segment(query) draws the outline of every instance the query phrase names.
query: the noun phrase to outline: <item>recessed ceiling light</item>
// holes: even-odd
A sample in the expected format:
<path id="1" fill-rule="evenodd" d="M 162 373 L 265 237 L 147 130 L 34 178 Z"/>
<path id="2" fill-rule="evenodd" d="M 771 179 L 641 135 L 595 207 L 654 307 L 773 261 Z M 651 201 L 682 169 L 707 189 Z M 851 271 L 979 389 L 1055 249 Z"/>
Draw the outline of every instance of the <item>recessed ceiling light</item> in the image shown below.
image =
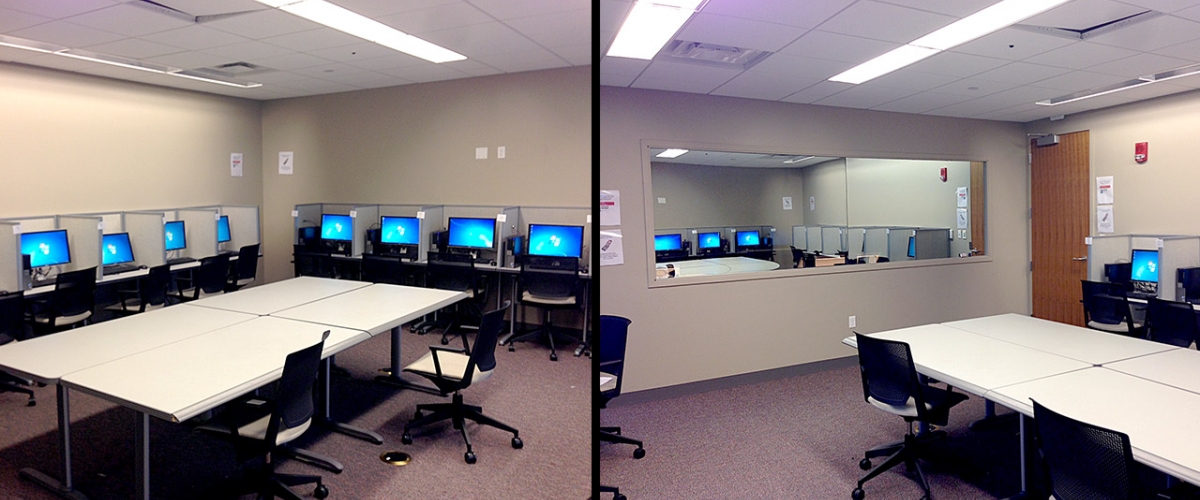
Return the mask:
<path id="1" fill-rule="evenodd" d="M 690 151 L 686 149 L 669 148 L 656 155 L 656 157 L 663 158 L 676 158 Z"/>
<path id="2" fill-rule="evenodd" d="M 702 0 L 642 0 L 636 2 L 619 30 L 615 39 L 607 52 L 607 56 L 651 60 L 695 12 Z"/>
<path id="3" fill-rule="evenodd" d="M 1035 104 L 1045 106 L 1054 106 L 1078 101 L 1089 98 L 1096 97 L 1155 83 L 1193 75 L 1200 74 L 1200 63 L 1154 74 L 1143 76 L 1136 79 L 1124 81 L 1111 85 L 1082 91 L 1036 102 Z"/>
<path id="4" fill-rule="evenodd" d="M 939 50 L 909 45 L 904 45 L 828 79 L 831 81 L 854 84 L 859 84 L 875 78 L 916 62 L 940 52 Z"/>

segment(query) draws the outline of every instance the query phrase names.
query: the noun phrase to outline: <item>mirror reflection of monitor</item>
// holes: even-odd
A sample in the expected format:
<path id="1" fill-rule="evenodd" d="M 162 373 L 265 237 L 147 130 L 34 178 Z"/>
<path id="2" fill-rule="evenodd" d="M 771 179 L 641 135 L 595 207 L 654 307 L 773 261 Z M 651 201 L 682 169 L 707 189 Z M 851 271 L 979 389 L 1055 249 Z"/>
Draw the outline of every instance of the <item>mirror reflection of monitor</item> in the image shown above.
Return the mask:
<path id="1" fill-rule="evenodd" d="M 739 247 L 743 247 L 756 246 L 760 245 L 760 236 L 758 230 L 752 231 L 738 231 L 736 240 Z"/>
<path id="2" fill-rule="evenodd" d="M 720 236 L 719 232 L 703 232 L 698 234 L 698 249 L 713 249 L 720 248 Z"/>
<path id="3" fill-rule="evenodd" d="M 667 234 L 655 235 L 654 240 L 655 251 L 677 251 L 682 249 L 682 234 L 674 233 L 676 234 Z"/>
<path id="4" fill-rule="evenodd" d="M 1131 279 L 1134 281 L 1158 283 L 1158 266 L 1159 252 L 1156 250 L 1135 250 L 1132 251 L 1132 262 Z"/>
<path id="5" fill-rule="evenodd" d="M 915 259 L 916 258 L 915 237 L 910 235 L 908 242 L 907 257 Z"/>
<path id="6" fill-rule="evenodd" d="M 383 216 L 381 219 L 380 242 L 384 244 L 415 245 L 419 244 L 419 220 L 415 217 L 403 217 Z"/>
<path id="7" fill-rule="evenodd" d="M 217 232 L 218 243 L 222 243 L 230 241 L 231 237 L 230 233 L 229 220 L 228 216 L 223 215 L 218 219 Z"/>
<path id="8" fill-rule="evenodd" d="M 134 258 L 131 247 L 130 238 L 128 233 L 115 233 L 113 234 L 105 234 L 102 238 L 102 265 L 109 265 L 133 262 Z"/>
<path id="9" fill-rule="evenodd" d="M 534 224 L 530 224 L 528 228 L 529 241 L 528 254 L 532 256 L 561 257 L 569 257 L 578 258 L 582 256 L 583 233 L 583 226 Z"/>
<path id="10" fill-rule="evenodd" d="M 448 229 L 448 246 L 452 248 L 479 249 L 490 249 L 494 247 L 495 219 L 487 218 L 476 218 L 450 217 Z"/>
<path id="11" fill-rule="evenodd" d="M 172 221 L 164 224 L 164 234 L 165 250 L 169 251 L 183 249 L 187 247 L 186 238 L 186 229 L 184 221 Z"/>
<path id="12" fill-rule="evenodd" d="M 348 215 L 323 214 L 321 224 L 321 239 L 333 241 L 351 241 L 353 230 L 353 219 Z"/>
<path id="13" fill-rule="evenodd" d="M 66 229 L 55 230 L 25 233 L 20 234 L 20 242 L 21 254 L 30 255 L 30 264 L 32 268 L 65 264 L 71 262 L 70 251 Z"/>

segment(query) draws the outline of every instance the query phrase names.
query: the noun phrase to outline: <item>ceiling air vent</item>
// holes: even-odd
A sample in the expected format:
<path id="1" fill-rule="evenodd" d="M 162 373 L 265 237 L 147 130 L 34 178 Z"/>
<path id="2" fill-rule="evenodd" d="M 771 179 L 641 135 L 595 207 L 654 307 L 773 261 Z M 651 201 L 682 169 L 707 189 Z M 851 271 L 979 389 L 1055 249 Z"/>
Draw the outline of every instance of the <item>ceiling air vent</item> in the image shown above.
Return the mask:
<path id="1" fill-rule="evenodd" d="M 659 60 L 665 60 L 744 70 L 749 68 L 766 58 L 772 52 L 706 43 L 681 40 L 674 40 L 666 45 L 659 55 Z"/>
<path id="2" fill-rule="evenodd" d="M 246 62 L 234 62 L 207 68 L 198 68 L 199 71 L 204 71 L 227 76 L 242 76 L 260 73 L 266 71 L 274 71 L 268 68 Z"/>

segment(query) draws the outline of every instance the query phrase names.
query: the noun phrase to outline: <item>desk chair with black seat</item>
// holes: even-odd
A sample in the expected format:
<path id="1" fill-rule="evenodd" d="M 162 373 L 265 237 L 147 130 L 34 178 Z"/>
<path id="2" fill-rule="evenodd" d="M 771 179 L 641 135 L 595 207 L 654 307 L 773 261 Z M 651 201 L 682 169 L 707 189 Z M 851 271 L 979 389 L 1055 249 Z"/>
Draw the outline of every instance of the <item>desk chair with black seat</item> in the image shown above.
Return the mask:
<path id="1" fill-rule="evenodd" d="M 252 283 L 256 278 L 258 264 L 259 244 L 254 244 L 241 247 L 238 252 L 238 258 L 233 267 L 233 271 L 226 286 L 226 291 L 236 291 Z"/>
<path id="2" fill-rule="evenodd" d="M 902 417 L 909 427 L 903 441 L 876 447 L 865 452 L 859 468 L 870 471 L 858 482 L 851 496 L 853 500 L 862 500 L 865 496 L 862 484 L 901 463 L 916 471 L 925 499 L 930 497 L 929 485 L 918 462 L 930 443 L 946 436 L 944 431 L 926 432 L 918 435 L 913 432 L 913 422 L 920 422 L 943 426 L 947 424 L 950 408 L 968 399 L 967 395 L 926 385 L 920 382 L 908 343 L 874 338 L 856 333 L 864 399 L 873 406 L 888 413 Z M 888 456 L 882 464 L 872 469 L 870 458 Z"/>
<path id="3" fill-rule="evenodd" d="M 128 315 L 159 309 L 169 305 L 169 290 L 172 276 L 169 265 L 164 264 L 150 268 L 148 274 L 138 281 L 137 290 L 123 290 L 119 291 L 121 298 L 120 302 L 105 309 L 119 314 Z"/>
<path id="4" fill-rule="evenodd" d="M 1082 280 L 1082 299 L 1085 317 L 1085 324 L 1090 328 L 1111 333 L 1140 337 L 1144 336 L 1143 324 L 1135 321 L 1126 293 L 1124 286 L 1120 284 Z"/>
<path id="5" fill-rule="evenodd" d="M 1145 328 L 1149 340 L 1185 348 L 1189 347 L 1194 342 L 1200 340 L 1200 326 L 1197 322 L 1196 312 L 1190 303 L 1171 301 L 1155 298 L 1149 298 L 1147 307 Z"/>
<path id="6" fill-rule="evenodd" d="M 32 310 L 30 318 L 35 334 L 51 333 L 80 325 L 85 325 L 91 317 L 95 306 L 96 267 L 61 273 L 56 277 L 55 288 L 44 295 L 49 297 L 43 299 L 30 299 L 28 304 Z"/>
<path id="7" fill-rule="evenodd" d="M 623 371 L 623 362 L 630 320 L 623 317 L 608 315 L 600 315 L 600 359 L 599 357 L 600 369 L 599 375 L 601 382 L 599 389 L 601 398 L 601 408 L 605 408 L 608 401 L 620 395 Z M 635 459 L 644 458 L 645 452 L 642 441 L 623 436 L 619 427 L 611 426 L 600 426 L 600 442 L 631 444 L 637 447 L 632 454 Z"/>
<path id="8" fill-rule="evenodd" d="M 192 278 L 187 288 L 179 289 L 179 298 L 184 301 L 191 301 L 225 292 L 226 282 L 229 264 L 229 255 L 216 255 L 202 258 L 199 266 L 192 270 Z"/>
<path id="9" fill-rule="evenodd" d="M 464 327 L 464 316 L 467 312 L 479 317 L 481 307 L 487 296 L 485 284 L 476 272 L 473 259 L 469 255 L 443 254 L 429 254 L 426 270 L 426 286 L 435 289 L 465 292 L 468 298 L 451 306 L 453 310 L 449 321 L 424 324 L 420 330 L 423 333 L 435 327 L 444 327 L 441 344 L 448 345 L 450 337 L 455 334 L 456 330 Z M 470 307 L 469 311 L 462 311 L 463 306 Z M 468 345 L 464 337 L 464 346 Z"/>
<path id="10" fill-rule="evenodd" d="M 17 292 L 0 296 L 0 346 L 17 340 L 26 338 L 23 320 L 24 313 L 23 292 Z M 33 382 L 2 371 L 0 371 L 0 392 L 17 392 L 28 396 L 28 406 L 36 406 L 35 394 L 28 386 L 33 386 Z"/>
<path id="11" fill-rule="evenodd" d="M 430 352 L 406 367 L 404 371 L 416 374 L 430 380 L 443 395 L 452 395 L 452 403 L 418 404 L 415 419 L 405 425 L 402 440 L 404 444 L 412 444 L 412 430 L 435 422 L 450 419 L 454 429 L 459 429 L 467 447 L 464 457 L 467 464 L 474 464 L 477 459 L 473 451 L 465 424 L 467 420 L 513 433 L 512 448 L 519 449 L 524 447 L 516 429 L 495 419 L 483 415 L 481 407 L 464 404 L 461 391 L 490 377 L 496 366 L 494 353 L 500 331 L 503 327 L 505 313 L 511 305 L 506 302 L 501 308 L 484 313 L 473 349 L 430 346 Z"/>
<path id="12" fill-rule="evenodd" d="M 376 255 L 362 254 L 361 275 L 362 280 L 374 283 L 381 283 L 399 285 L 404 285 L 404 274 L 402 261 L 399 257 L 381 256 Z"/>
<path id="13" fill-rule="evenodd" d="M 549 318 L 552 310 L 581 309 L 578 270 L 578 258 L 536 257 L 530 256 L 522 264 L 519 276 L 520 290 L 518 297 L 519 304 L 539 308 L 542 312 L 541 325 L 532 331 L 513 336 L 507 340 L 508 350 L 515 351 L 514 343 L 544 337 L 548 339 L 551 348 L 550 359 L 557 362 L 555 338 L 568 342 L 578 341 L 555 329 Z"/>
<path id="14" fill-rule="evenodd" d="M 332 278 L 334 275 L 332 268 L 332 257 L 328 250 L 320 251 L 304 245 L 294 245 L 293 261 L 294 265 L 294 272 L 296 277 L 305 276 Z"/>
<path id="15" fill-rule="evenodd" d="M 274 399 L 268 400 L 257 397 L 231 404 L 220 418 L 223 422 L 210 423 L 196 428 L 196 430 L 230 440 L 234 443 L 239 459 L 265 457 L 262 469 L 249 471 L 246 475 L 248 489 L 270 498 L 277 497 L 296 500 L 303 498 L 290 490 L 289 486 L 316 483 L 313 496 L 319 499 L 328 497 L 328 489 L 323 485 L 321 476 L 284 474 L 275 472 L 275 464 L 272 458 L 281 454 L 283 445 L 299 437 L 310 427 L 314 413 L 313 391 L 325 339 L 330 335 L 327 330 L 319 343 L 287 355 Z"/>
<path id="16" fill-rule="evenodd" d="M 1035 437 L 1045 470 L 1047 493 L 1057 500 L 1131 500 L 1147 498 L 1137 480 L 1130 440 L 1126 434 L 1078 421 L 1048 409 L 1033 400 Z"/>

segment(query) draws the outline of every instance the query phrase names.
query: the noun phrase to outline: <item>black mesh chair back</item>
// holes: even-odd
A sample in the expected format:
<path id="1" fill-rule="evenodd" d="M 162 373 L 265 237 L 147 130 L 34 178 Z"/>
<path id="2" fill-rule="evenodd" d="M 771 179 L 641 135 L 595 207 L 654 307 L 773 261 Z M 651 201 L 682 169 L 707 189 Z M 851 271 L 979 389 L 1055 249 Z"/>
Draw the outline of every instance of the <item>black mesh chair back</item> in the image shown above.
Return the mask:
<path id="1" fill-rule="evenodd" d="M 1086 323 L 1092 323 L 1091 327 L 1112 325 L 1116 326 L 1123 325 L 1132 332 L 1134 325 L 1125 290 L 1123 286 L 1119 284 L 1082 280 L 1082 297 Z"/>
<path id="2" fill-rule="evenodd" d="M 95 303 L 94 295 L 96 280 L 96 267 L 62 273 L 56 277 L 55 289 L 51 292 L 50 303 L 51 313 L 55 316 L 75 316 L 92 311 Z"/>
<path id="3" fill-rule="evenodd" d="M 232 277 L 232 284 L 243 286 L 256 278 L 258 264 L 259 244 L 254 244 L 241 247 L 238 252 L 238 258 L 235 267 L 234 275 Z"/>
<path id="4" fill-rule="evenodd" d="M 427 286 L 438 289 L 456 291 L 477 291 L 477 277 L 474 267 L 474 260 L 468 255 L 444 254 L 430 254 L 427 264 Z"/>
<path id="5" fill-rule="evenodd" d="M 0 296 L 0 346 L 14 340 L 23 340 L 27 337 L 25 333 L 25 328 L 23 318 L 24 313 L 23 296 L 23 292 L 16 292 Z"/>
<path id="6" fill-rule="evenodd" d="M 147 276 L 142 280 L 139 290 L 139 300 L 141 308 L 144 310 L 146 306 L 155 305 L 153 306 L 162 305 L 166 303 L 171 280 L 171 276 L 170 265 L 160 265 L 149 269 Z"/>
<path id="7" fill-rule="evenodd" d="M 377 283 L 394 284 L 399 285 L 403 284 L 402 264 L 400 258 L 363 254 L 361 267 L 362 275 L 362 280 Z"/>
<path id="8" fill-rule="evenodd" d="M 1122 433 L 1080 422 L 1048 409 L 1033 400 L 1035 434 L 1043 460 L 1048 491 L 1058 500 L 1131 500 L 1139 497 L 1139 489 L 1133 474 L 1131 445 L 1128 436 Z"/>
<path id="9" fill-rule="evenodd" d="M 329 336 L 329 331 L 325 331 L 321 341 L 311 346 L 289 354 L 286 358 L 278 389 L 275 410 L 268 425 L 265 443 L 269 446 L 274 446 L 278 432 L 282 429 L 296 428 L 311 419 L 314 413 L 313 389 L 320 362 L 325 338 Z"/>
<path id="10" fill-rule="evenodd" d="M 856 333 L 860 368 L 864 397 L 868 402 L 872 399 L 888 405 L 903 407 L 910 404 L 911 399 L 917 409 L 917 420 L 926 421 L 926 407 L 909 345 L 903 342 L 880 339 Z"/>
<path id="11" fill-rule="evenodd" d="M 1198 326 L 1196 313 L 1191 304 L 1184 302 L 1169 301 L 1155 298 L 1149 298 L 1146 316 L 1146 327 L 1149 340 L 1186 348 L 1200 337 L 1200 326 Z"/>
<path id="12" fill-rule="evenodd" d="M 226 284 L 226 278 L 229 266 L 229 255 L 217 255 L 203 258 L 195 272 L 195 287 L 201 292 L 205 294 L 213 294 L 223 292 Z"/>
<path id="13" fill-rule="evenodd" d="M 475 368 L 482 372 L 492 371 L 496 367 L 495 350 L 500 332 L 504 329 L 504 316 L 510 304 L 506 302 L 503 306 L 492 311 L 486 312 L 483 316 L 473 349 L 470 353 L 470 357 L 464 378 L 468 386 Z"/>
<path id="14" fill-rule="evenodd" d="M 623 366 L 623 360 L 625 353 L 628 331 L 631 320 L 623 317 L 610 315 L 600 315 L 599 357 L 600 371 L 616 377 L 616 383 L 613 389 L 601 392 L 602 398 L 606 401 L 620 395 Z"/>
<path id="15" fill-rule="evenodd" d="M 556 299 L 568 298 L 576 295 L 576 288 L 578 284 L 578 267 L 577 262 L 567 265 L 551 268 L 537 265 L 536 261 L 527 261 L 522 267 L 520 273 L 520 282 L 525 290 L 533 297 Z"/>
<path id="16" fill-rule="evenodd" d="M 293 259 L 295 276 L 332 277 L 332 272 L 328 268 L 331 257 L 329 251 L 321 252 L 317 252 L 308 247 L 301 245 L 294 245 Z"/>

